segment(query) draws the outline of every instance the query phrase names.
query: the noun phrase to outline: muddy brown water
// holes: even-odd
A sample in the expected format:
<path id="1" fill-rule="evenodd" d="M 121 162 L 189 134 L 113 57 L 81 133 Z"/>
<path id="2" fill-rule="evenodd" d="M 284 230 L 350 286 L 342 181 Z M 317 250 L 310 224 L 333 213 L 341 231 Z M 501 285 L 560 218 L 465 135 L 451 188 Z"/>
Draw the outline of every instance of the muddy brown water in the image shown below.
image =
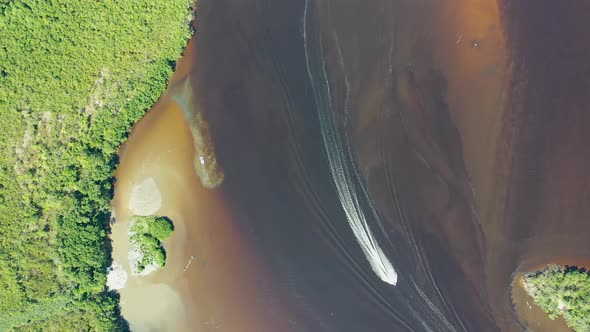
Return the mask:
<path id="1" fill-rule="evenodd" d="M 165 96 L 134 129 L 121 154 L 115 203 L 118 222 L 114 229 L 114 257 L 124 260 L 127 250 L 123 245 L 128 196 L 133 183 L 152 176 L 162 190 L 163 204 L 158 214 L 171 216 L 177 227 L 167 246 L 168 266 L 145 278 L 132 278 L 121 292 L 123 313 L 137 330 L 190 331 L 568 331 L 562 320 L 549 321 L 520 287 L 520 274 L 555 262 L 588 266 L 590 158 L 585 145 L 590 141 L 590 51 L 588 21 L 590 5 L 579 1 L 406 0 L 336 1 L 216 1 L 200 0 L 197 6 L 196 32 Z M 360 195 L 366 190 L 370 202 L 356 208 L 378 212 L 369 225 L 400 276 L 396 287 L 382 282 L 372 271 L 349 226 L 333 178 L 324 138 L 335 133 L 347 142 L 360 181 L 353 190 Z M 203 188 L 194 171 L 195 149 L 188 126 L 172 97 L 187 77 L 191 83 L 192 111 L 201 112 L 209 127 L 217 158 L 226 176 L 222 185 L 212 190 Z M 318 117 L 328 111 L 336 117 L 336 132 L 326 128 Z M 183 272 L 191 255 L 197 259 Z"/>
<path id="2" fill-rule="evenodd" d="M 228 207 L 221 189 L 211 190 L 203 187 L 195 171 L 194 162 L 196 151 L 191 133 L 180 106 L 171 98 L 183 91 L 178 89 L 191 74 L 190 62 L 181 60 L 167 92 L 141 121 L 134 127 L 129 139 L 120 151 L 120 164 L 116 173 L 117 180 L 115 198 L 113 202 L 116 218 L 112 232 L 114 260 L 122 263 L 129 276 L 126 286 L 120 290 L 122 313 L 129 322 L 133 331 L 278 331 L 289 325 L 289 313 L 279 301 L 280 293 L 268 274 L 264 265 L 256 255 L 257 249 L 245 238 L 243 229 L 235 223 L 235 213 Z M 133 186 L 148 178 L 154 179 L 162 195 L 162 206 L 154 214 L 166 216 L 173 220 L 175 229 L 172 236 L 165 244 L 167 255 L 167 266 L 144 277 L 132 276 L 127 257 L 130 246 L 127 233 L 129 225 L 128 220 L 133 214 L 127 206 Z M 190 60 L 196 43 L 191 41 L 184 56 Z M 189 105 L 197 112 L 198 105 Z"/>

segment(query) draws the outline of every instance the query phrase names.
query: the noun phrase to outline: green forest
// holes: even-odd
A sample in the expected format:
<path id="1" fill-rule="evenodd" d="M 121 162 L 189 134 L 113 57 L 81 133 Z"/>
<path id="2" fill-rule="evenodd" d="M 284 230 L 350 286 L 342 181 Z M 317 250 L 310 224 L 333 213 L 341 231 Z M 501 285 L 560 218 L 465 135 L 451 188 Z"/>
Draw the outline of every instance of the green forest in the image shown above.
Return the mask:
<path id="1" fill-rule="evenodd" d="M 146 267 L 151 265 L 157 268 L 165 266 L 166 253 L 162 245 L 171 235 L 173 230 L 173 223 L 168 217 L 146 216 L 133 216 L 130 220 L 131 225 L 130 230 L 131 237 L 130 238 L 131 242 L 138 247 L 142 255 L 141 259 L 137 264 L 136 269 L 139 273 L 143 272 Z"/>
<path id="2" fill-rule="evenodd" d="M 131 127 L 162 94 L 175 64 L 191 34 L 192 1 L 182 0 L 153 1 L 39 0 L 0 0 L 0 300 L 0 331 L 123 331 L 129 328 L 120 315 L 117 294 L 106 290 L 106 272 L 111 263 L 109 235 L 110 227 L 110 203 L 113 193 L 113 171 L 117 164 L 117 149 L 126 138 Z"/>
<path id="3" fill-rule="evenodd" d="M 545 269 L 537 272 L 526 274 L 524 278 L 525 288 L 530 295 L 534 298 L 535 303 L 543 309 L 549 316 L 552 320 L 561 315 L 562 315 L 569 327 L 578 332 L 583 332 L 590 331 L 590 273 L 584 269 L 573 267 L 564 267 L 556 265 L 550 265 Z"/>

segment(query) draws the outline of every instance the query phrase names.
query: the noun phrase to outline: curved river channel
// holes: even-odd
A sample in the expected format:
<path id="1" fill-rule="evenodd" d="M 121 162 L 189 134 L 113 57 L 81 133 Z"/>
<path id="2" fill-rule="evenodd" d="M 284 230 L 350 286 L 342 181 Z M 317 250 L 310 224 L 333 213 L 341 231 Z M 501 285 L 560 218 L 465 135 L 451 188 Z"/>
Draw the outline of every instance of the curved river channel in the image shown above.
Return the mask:
<path id="1" fill-rule="evenodd" d="M 522 288 L 521 274 L 552 263 L 590 266 L 590 152 L 590 19 L 590 3 L 581 1 L 437 0 L 198 0 L 194 33 L 164 95 L 136 126 L 121 150 L 114 202 L 113 257 L 119 276 L 122 312 L 134 331 L 287 331 L 569 331 L 562 319 L 549 320 Z M 174 233 L 164 244 L 167 256 L 166 266 L 144 276 L 132 274 L 129 259 L 128 220 L 135 214 L 167 216 L 174 222 Z"/>

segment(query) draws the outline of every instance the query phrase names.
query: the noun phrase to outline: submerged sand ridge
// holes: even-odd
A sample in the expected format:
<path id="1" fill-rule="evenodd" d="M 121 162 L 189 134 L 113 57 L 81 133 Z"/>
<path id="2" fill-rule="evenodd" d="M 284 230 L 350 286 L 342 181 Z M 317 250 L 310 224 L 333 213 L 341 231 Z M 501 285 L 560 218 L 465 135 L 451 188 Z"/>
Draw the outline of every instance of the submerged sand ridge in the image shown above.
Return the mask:
<path id="1" fill-rule="evenodd" d="M 135 214 L 141 216 L 148 216 L 157 212 L 162 207 L 162 196 L 158 186 L 154 179 L 151 177 L 147 177 L 140 182 L 134 185 L 131 192 L 131 196 L 129 199 L 128 208 Z"/>
<path id="2" fill-rule="evenodd" d="M 221 167 L 218 163 L 215 154 L 215 149 L 212 140 L 209 127 L 202 113 L 198 107 L 193 107 L 194 103 L 193 89 L 190 76 L 176 84 L 180 85 L 173 90 L 172 99 L 178 103 L 189 126 L 192 134 L 193 142 L 195 149 L 194 168 L 203 186 L 209 189 L 212 189 L 220 185 L 224 179 L 224 175 Z"/>

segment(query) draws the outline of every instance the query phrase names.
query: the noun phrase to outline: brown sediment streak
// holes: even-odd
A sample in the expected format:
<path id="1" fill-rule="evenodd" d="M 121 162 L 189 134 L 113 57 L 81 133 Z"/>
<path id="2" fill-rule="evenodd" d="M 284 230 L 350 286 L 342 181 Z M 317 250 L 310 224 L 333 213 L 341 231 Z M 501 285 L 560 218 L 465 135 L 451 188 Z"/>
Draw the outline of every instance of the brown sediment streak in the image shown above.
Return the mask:
<path id="1" fill-rule="evenodd" d="M 531 316 L 523 311 L 523 296 L 512 296 L 519 315 L 529 315 L 519 323 L 508 293 L 515 274 L 547 263 L 584 261 L 590 252 L 585 236 L 590 230 L 589 224 L 583 221 L 590 217 L 588 176 L 590 167 L 590 159 L 586 147 L 590 134 L 587 127 L 590 122 L 590 82 L 589 73 L 590 45 L 579 41 L 587 40 L 590 35 L 587 18 L 590 8 L 588 3 L 573 1 L 456 1 L 443 3 L 433 16 L 436 28 L 431 33 L 429 46 L 417 49 L 427 53 L 448 82 L 446 98 L 453 123 L 460 133 L 465 164 L 474 195 L 478 223 L 485 237 L 483 261 L 485 282 L 480 287 L 484 289 L 495 319 L 504 331 L 518 331 L 524 329 L 520 323 L 534 327 L 544 320 L 539 316 Z M 412 66 L 420 67 L 419 58 Z"/>
<path id="2" fill-rule="evenodd" d="M 441 29 L 432 51 L 432 60 L 437 68 L 446 79 L 447 89 L 445 99 L 448 104 L 451 119 L 460 134 L 464 160 L 472 185 L 480 221 L 484 227 L 491 227 L 495 224 L 493 203 L 495 186 L 499 180 L 497 172 L 497 157 L 498 143 L 504 110 L 506 82 L 510 78 L 504 32 L 498 6 L 495 0 L 481 1 L 464 0 L 455 2 L 449 2 L 442 6 L 435 29 Z"/>
<path id="3" fill-rule="evenodd" d="M 473 196 L 472 222 L 481 235 L 479 243 L 481 257 L 477 258 L 480 272 L 474 275 L 477 287 L 487 308 L 492 311 L 494 319 L 501 328 L 515 325 L 507 290 L 513 268 L 507 267 L 503 269 L 498 266 L 498 260 L 507 261 L 510 254 L 503 251 L 505 247 L 504 235 L 499 227 L 503 219 L 502 207 L 506 184 L 505 167 L 505 160 L 503 152 L 502 127 L 505 108 L 507 83 L 510 79 L 509 61 L 505 38 L 505 31 L 498 3 L 494 0 L 484 1 L 465 1 L 446 2 L 436 20 L 440 30 L 431 56 L 447 82 L 446 100 L 452 122 L 459 132 L 466 172 L 467 189 Z M 510 317 L 505 320 L 499 317 Z"/>
<path id="4" fill-rule="evenodd" d="M 199 105 L 194 99 L 194 89 L 191 83 L 191 78 L 188 77 L 177 83 L 177 85 L 171 93 L 172 98 L 180 107 L 186 120 L 190 127 L 195 148 L 194 168 L 203 186 L 209 189 L 212 189 L 220 185 L 224 179 L 222 168 L 218 163 L 215 153 L 214 143 L 212 141 L 209 126 Z"/>
<path id="5" fill-rule="evenodd" d="M 500 6 L 496 1 L 463 1 L 442 2 L 428 6 L 429 12 L 416 21 L 421 23 L 428 22 L 423 29 L 428 36 L 426 42 L 419 43 L 414 47 L 412 63 L 417 83 L 428 80 L 429 71 L 419 67 L 432 66 L 444 79 L 446 89 L 441 98 L 448 108 L 450 122 L 459 136 L 459 163 L 445 162 L 456 175 L 460 196 L 455 195 L 449 201 L 456 205 L 454 216 L 441 214 L 434 218 L 440 220 L 456 220 L 453 227 L 449 228 L 444 238 L 457 245 L 452 245 L 456 260 L 462 265 L 481 296 L 479 300 L 500 327 L 507 330 L 520 328 L 514 316 L 508 292 L 511 276 L 516 267 L 507 262 L 515 262 L 516 258 L 506 240 L 502 226 L 504 214 L 504 197 L 507 187 L 504 122 L 511 71 L 510 51 L 507 47 L 504 23 Z M 461 225 L 471 225 L 473 234 L 480 233 L 481 237 L 474 248 L 480 248 L 479 254 L 467 254 L 469 232 L 460 232 L 466 227 Z M 457 147 L 457 143 L 446 142 L 439 136 L 433 140 L 442 147 L 443 155 L 452 156 Z M 471 214 L 460 213 L 460 200 L 471 206 Z M 436 123 L 425 132 L 431 134 L 441 129 L 441 122 Z M 436 202 L 431 193 L 426 204 Z M 451 148 L 445 151 L 445 145 Z"/>

